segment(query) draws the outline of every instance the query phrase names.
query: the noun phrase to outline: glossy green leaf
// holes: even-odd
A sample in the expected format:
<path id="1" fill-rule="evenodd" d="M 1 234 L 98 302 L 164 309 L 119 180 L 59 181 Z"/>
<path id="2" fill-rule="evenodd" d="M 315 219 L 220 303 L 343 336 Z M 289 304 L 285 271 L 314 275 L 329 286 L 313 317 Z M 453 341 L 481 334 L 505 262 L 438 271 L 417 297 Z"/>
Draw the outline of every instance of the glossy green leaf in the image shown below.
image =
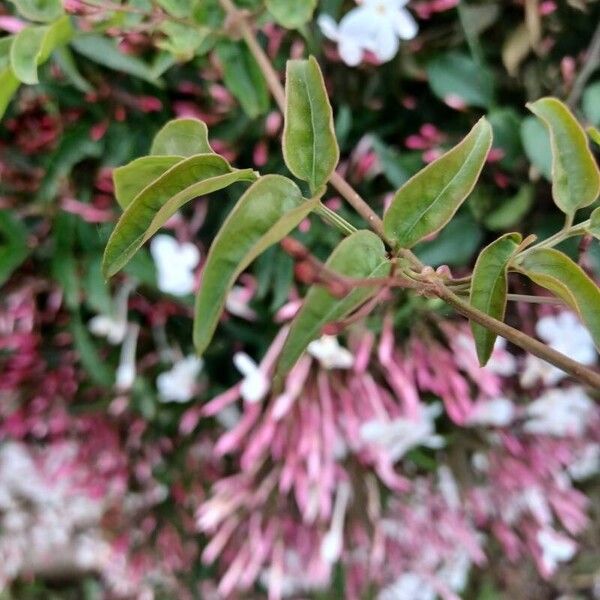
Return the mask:
<path id="1" fill-rule="evenodd" d="M 548 131 L 538 118 L 531 116 L 522 120 L 520 131 L 521 141 L 527 157 L 532 164 L 548 181 L 552 181 L 552 154 L 550 138 Z"/>
<path id="2" fill-rule="evenodd" d="M 242 271 L 256 258 L 269 247 L 278 242 L 291 232 L 318 205 L 318 197 L 311 200 L 305 200 L 295 183 L 284 177 L 277 175 L 267 175 L 253 184 L 240 199 L 222 226 L 210 249 L 202 277 L 202 283 L 196 301 L 194 328 L 194 344 L 198 353 L 203 353 L 212 338 L 228 293 Z"/>
<path id="3" fill-rule="evenodd" d="M 586 131 L 589 137 L 599 146 L 600 146 L 600 131 L 597 127 L 589 126 Z"/>
<path id="4" fill-rule="evenodd" d="M 492 142 L 492 130 L 486 119 L 482 118 L 459 144 L 411 178 L 396 194 L 384 217 L 385 234 L 400 247 L 409 248 L 425 237 L 439 230 L 447 224 L 460 206 L 474 188 L 483 167 Z"/>
<path id="5" fill-rule="evenodd" d="M 157 86 L 162 86 L 162 82 L 156 78 L 152 68 L 139 58 L 126 54 L 119 50 L 116 44 L 113 40 L 97 34 L 87 34 L 76 37 L 72 40 L 71 44 L 78 53 L 95 62 L 107 68 L 127 74 L 147 81 Z"/>
<path id="6" fill-rule="evenodd" d="M 27 244 L 28 232 L 24 224 L 11 212 L 7 210 L 0 210 L 0 286 L 4 284 L 15 270 L 17 269 L 26 258 L 29 252 Z"/>
<path id="7" fill-rule="evenodd" d="M 587 230 L 589 233 L 599 240 L 600 240 L 600 207 L 594 210 L 591 215 L 590 220 L 590 224 Z"/>
<path id="8" fill-rule="evenodd" d="M 476 262 L 472 276 L 470 296 L 470 302 L 473 307 L 503 322 L 507 300 L 507 271 L 510 260 L 515 254 L 522 239 L 521 235 L 517 233 L 508 233 L 493 242 L 482 250 Z M 485 366 L 489 359 L 493 350 L 497 334 L 471 321 L 471 327 L 476 346 L 477 354 L 481 366 Z"/>
<path id="9" fill-rule="evenodd" d="M 582 98 L 582 108 L 586 119 L 594 126 L 600 126 L 600 81 L 596 81 L 587 87 L 584 92 Z"/>
<path id="10" fill-rule="evenodd" d="M 146 156 L 134 160 L 126 165 L 113 170 L 113 180 L 115 191 L 115 196 L 121 208 L 124 210 L 141 191 L 161 176 L 168 170 L 176 164 L 184 160 L 184 156 Z"/>
<path id="11" fill-rule="evenodd" d="M 208 130 L 206 124 L 199 119 L 189 118 L 179 118 L 167 122 L 159 131 L 154 138 L 151 148 L 151 155 L 164 155 L 188 157 L 198 154 L 204 154 L 213 152 L 208 140 Z"/>
<path id="12" fill-rule="evenodd" d="M 555 249 L 547 248 L 542 248 L 526 254 L 518 264 L 516 268 L 539 285 L 547 289 L 560 298 L 577 312 L 593 337 L 596 347 L 600 349 L 600 290 L 596 285 L 580 267 L 563 253 Z"/>
<path id="13" fill-rule="evenodd" d="M 19 87 L 20 81 L 15 76 L 10 66 L 0 70 L 0 119 L 3 116 L 12 97 Z"/>
<path id="14" fill-rule="evenodd" d="M 55 20 L 63 14 L 63 9 L 61 0 L 11 0 L 15 5 L 20 14 L 30 20 L 34 21 L 47 22 Z"/>
<path id="15" fill-rule="evenodd" d="M 140 247 L 178 210 L 186 203 L 199 196 L 210 193 L 228 186 L 237 181 L 255 179 L 256 175 L 251 169 L 235 170 L 222 158 L 214 154 L 204 154 L 191 157 L 178 163 L 141 191 L 127 207 L 112 233 L 105 250 L 103 261 L 103 271 L 106 277 L 110 277 L 123 268 Z"/>
<path id="16" fill-rule="evenodd" d="M 483 219 L 485 226 L 489 229 L 494 231 L 505 230 L 509 228 L 517 226 L 530 210 L 534 200 L 534 189 L 532 185 L 527 184 L 522 186 L 518 192 L 512 197 L 503 201 L 499 206 L 487 214 Z"/>
<path id="17" fill-rule="evenodd" d="M 313 56 L 306 60 L 291 60 L 287 62 L 285 121 L 283 136 L 283 153 L 287 167 L 298 178 L 308 182 L 313 191 L 327 182 L 339 161 L 339 150 L 335 135 L 332 110 L 318 63 Z"/>
<path id="18" fill-rule="evenodd" d="M 572 214 L 579 208 L 590 205 L 597 197 L 600 192 L 600 172 L 588 145 L 587 139 L 584 131 L 567 107 L 561 102 L 555 98 L 547 97 L 527 105 L 530 110 L 544 122 L 550 132 L 551 144 L 553 157 L 552 168 L 552 188 L 553 198 L 558 207 L 567 214 Z"/>
<path id="19" fill-rule="evenodd" d="M 280 356 L 276 373 L 276 382 L 281 383 L 284 377 L 298 360 L 310 342 L 320 336 L 324 326 L 342 319 L 366 301 L 374 292 L 374 288 L 364 287 L 357 287 L 343 298 L 335 298 L 321 285 L 312 285 L 299 312 L 293 322 Z M 382 240 L 373 233 L 365 230 L 360 230 L 342 240 L 327 260 L 326 265 L 330 270 L 350 278 L 367 278 L 384 277 L 389 274 L 390 265 Z"/>
<path id="20" fill-rule="evenodd" d="M 73 32 L 69 17 L 65 16 L 47 26 L 26 27 L 17 34 L 11 47 L 10 56 L 11 66 L 16 77 L 25 84 L 34 84 L 38 83 L 37 67 L 45 62 L 55 48 L 66 43 L 71 37 Z"/>
<path id="21" fill-rule="evenodd" d="M 290 29 L 298 28 L 310 21 L 316 8 L 317 0 L 266 0 L 266 4 L 267 8 L 278 24 Z"/>
<path id="22" fill-rule="evenodd" d="M 429 84 L 432 90 L 438 97 L 449 105 L 462 104 L 469 106 L 487 107 L 492 104 L 494 95 L 494 81 L 489 72 L 467 55 L 456 52 L 446 52 L 441 54 L 429 62 L 427 66 L 427 73 Z"/>
<path id="23" fill-rule="evenodd" d="M 192 0 L 156 0 L 157 3 L 169 14 L 178 18 L 184 18 L 189 17 L 192 10 L 193 4 Z"/>
<path id="24" fill-rule="evenodd" d="M 216 47 L 216 52 L 223 70 L 224 83 L 240 103 L 243 109 L 250 118 L 255 118 L 267 112 L 270 102 L 266 82 L 258 65 L 245 44 L 231 41 L 222 41 Z"/>

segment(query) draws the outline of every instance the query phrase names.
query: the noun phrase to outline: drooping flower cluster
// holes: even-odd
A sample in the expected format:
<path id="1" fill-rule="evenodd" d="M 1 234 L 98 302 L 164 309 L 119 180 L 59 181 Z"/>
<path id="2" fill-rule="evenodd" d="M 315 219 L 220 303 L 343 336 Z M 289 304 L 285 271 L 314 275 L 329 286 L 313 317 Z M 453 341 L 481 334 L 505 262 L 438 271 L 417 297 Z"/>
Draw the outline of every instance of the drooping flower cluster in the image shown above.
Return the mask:
<path id="1" fill-rule="evenodd" d="M 240 384 L 185 414 L 180 426 L 189 433 L 201 416 L 216 416 L 227 429 L 214 445 L 216 456 L 231 455 L 239 471 L 215 483 L 209 497 L 198 509 L 198 528 L 211 537 L 202 559 L 208 563 L 218 559 L 223 569 L 219 589 L 224 596 L 249 589 L 256 580 L 268 588 L 271 598 L 287 597 L 307 590 L 327 588 L 334 563 L 341 560 L 348 572 L 348 597 L 359 597 L 369 584 L 378 586 L 381 598 L 454 598 L 465 586 L 470 566 L 485 563 L 484 533 L 497 537 L 511 561 L 530 555 L 542 576 L 549 577 L 576 553 L 575 539 L 587 524 L 587 499 L 573 484 L 579 473 L 589 476 L 598 471 L 600 415 L 591 398 L 578 386 L 547 390 L 527 405 L 519 392 L 506 397 L 517 370 L 517 359 L 499 342 L 488 368 L 480 369 L 468 328 L 448 322 L 439 323 L 438 335 L 423 330 L 401 345 L 395 339 L 388 319 L 378 340 L 367 330 L 355 330 L 349 337 L 351 352 L 329 335 L 313 343 L 288 377 L 283 390 L 268 390 L 270 375 L 285 334 L 280 334 L 259 366 L 255 365 Z M 441 398 L 450 424 L 480 431 L 481 442 L 471 447 L 468 436 L 453 443 L 450 452 L 466 460 L 459 487 L 454 479 L 452 462 L 440 468 L 437 483 L 430 477 L 413 475 L 421 457 L 445 451 L 446 439 L 440 433 L 442 406 L 434 398 Z M 561 312 L 555 322 L 571 318 Z"/>

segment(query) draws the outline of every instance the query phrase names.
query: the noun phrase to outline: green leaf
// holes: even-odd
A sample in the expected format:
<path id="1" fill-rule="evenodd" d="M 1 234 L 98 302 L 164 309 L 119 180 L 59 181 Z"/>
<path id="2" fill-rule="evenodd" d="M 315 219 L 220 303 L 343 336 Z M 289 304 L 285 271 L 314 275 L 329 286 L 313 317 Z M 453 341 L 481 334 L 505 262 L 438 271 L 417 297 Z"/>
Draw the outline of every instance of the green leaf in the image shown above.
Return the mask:
<path id="1" fill-rule="evenodd" d="M 79 361 L 90 377 L 93 382 L 104 387 L 111 387 L 114 382 L 114 375 L 100 356 L 92 339 L 87 329 L 81 320 L 79 313 L 75 310 L 72 314 L 72 318 L 70 324 L 70 329 L 73 336 L 74 347 L 78 354 Z"/>
<path id="2" fill-rule="evenodd" d="M 15 5 L 19 13 L 28 19 L 34 21 L 47 22 L 55 20 L 63 14 L 62 4 L 61 0 L 11 0 Z"/>
<path id="3" fill-rule="evenodd" d="M 550 131 L 550 135 L 553 159 L 552 166 L 552 188 L 553 198 L 558 207 L 567 214 L 572 214 L 579 208 L 589 205 L 597 198 L 600 191 L 600 172 L 588 145 L 587 139 L 584 131 L 567 107 L 557 99 L 548 97 L 526 105 L 530 110 L 543 121 Z"/>
<path id="4" fill-rule="evenodd" d="M 281 383 L 284 377 L 298 360 L 310 342 L 320 336 L 324 326 L 332 322 L 338 321 L 357 308 L 375 292 L 371 287 L 357 287 L 342 299 L 332 296 L 323 286 L 313 285 L 308 292 L 301 309 L 293 321 L 279 359 L 275 379 L 277 383 Z M 327 268 L 341 275 L 351 278 L 369 278 L 384 277 L 389 274 L 390 263 L 386 256 L 385 248 L 380 238 L 370 231 L 360 230 L 342 240 L 330 256 L 326 263 Z"/>
<path id="5" fill-rule="evenodd" d="M 454 100 L 458 100 L 468 106 L 476 106 L 486 108 L 492 104 L 494 95 L 493 80 L 489 73 L 468 56 L 457 52 L 450 52 L 439 55 L 427 64 L 427 73 L 429 84 L 434 93 L 444 102 L 450 103 Z"/>
<path id="6" fill-rule="evenodd" d="M 520 137 L 520 133 L 521 119 L 517 112 L 510 108 L 500 108 L 490 112 L 487 117 L 492 127 L 494 140 L 493 147 L 502 150 L 504 155 L 500 161 L 501 165 L 512 170 L 515 166 L 516 161 L 522 158 L 523 154 L 523 149 Z"/>
<path id="7" fill-rule="evenodd" d="M 105 250 L 103 261 L 103 272 L 107 278 L 121 270 L 142 245 L 178 210 L 186 203 L 197 197 L 226 187 L 237 181 L 256 179 L 256 175 L 251 169 L 235 170 L 222 158 L 214 154 L 203 154 L 191 157 L 176 164 L 140 192 L 128 205 L 112 233 Z"/>
<path id="8" fill-rule="evenodd" d="M 216 52 L 223 69 L 223 76 L 225 84 L 240 103 L 243 109 L 250 118 L 255 118 L 262 114 L 266 113 L 269 107 L 269 93 L 264 78 L 258 65 L 245 44 L 231 41 L 222 41 L 216 47 Z"/>
<path id="9" fill-rule="evenodd" d="M 283 153 L 287 167 L 298 178 L 308 182 L 313 191 L 327 182 L 339 161 L 339 150 L 335 135 L 333 116 L 322 75 L 318 64 L 313 56 L 306 60 L 291 60 L 287 62 L 286 84 L 285 124 L 283 134 Z"/>
<path id="10" fill-rule="evenodd" d="M 599 146 L 600 146 L 600 131 L 597 127 L 589 126 L 586 131 L 589 137 Z"/>
<path id="11" fill-rule="evenodd" d="M 187 25 L 165 19 L 160 26 L 160 31 L 166 36 L 156 42 L 157 47 L 170 53 L 179 61 L 186 61 L 191 60 L 196 52 L 205 41 L 210 33 L 208 29 L 201 30 L 196 26 Z"/>
<path id="12" fill-rule="evenodd" d="M 409 248 L 425 237 L 439 230 L 447 224 L 460 206 L 474 188 L 483 167 L 492 142 L 492 130 L 486 119 L 482 118 L 459 144 L 411 178 L 396 194 L 384 217 L 384 227 L 386 235 L 400 247 Z"/>
<path id="13" fill-rule="evenodd" d="M 192 9 L 194 3 L 189 0 L 157 0 L 157 3 L 169 14 L 178 18 L 185 18 L 190 16 Z"/>
<path id="14" fill-rule="evenodd" d="M 3 116 L 12 97 L 17 90 L 20 84 L 20 82 L 15 76 L 10 66 L 0 70 L 0 119 Z"/>
<path id="15" fill-rule="evenodd" d="M 66 43 L 71 37 L 73 32 L 69 17 L 65 16 L 48 26 L 26 27 L 17 34 L 12 44 L 10 52 L 10 62 L 14 73 L 19 80 L 27 84 L 34 84 L 38 83 L 37 67 L 45 62 L 55 48 Z"/>
<path id="16" fill-rule="evenodd" d="M 162 82 L 156 78 L 152 68 L 140 59 L 126 54 L 120 51 L 113 40 L 97 34 L 86 34 L 74 38 L 71 44 L 78 53 L 95 62 L 103 66 L 147 81 L 159 87 L 162 87 Z"/>
<path id="17" fill-rule="evenodd" d="M 269 247 L 282 239 L 296 227 L 318 205 L 318 197 L 309 201 L 305 200 L 295 183 L 284 177 L 277 175 L 266 175 L 253 184 L 240 199 L 224 223 L 211 246 L 203 272 L 202 283 L 196 302 L 194 329 L 194 344 L 198 353 L 203 353 L 213 337 L 227 294 L 242 271 L 256 258 Z"/>
<path id="18" fill-rule="evenodd" d="M 549 133 L 542 123 L 536 118 L 531 116 L 522 120 L 520 130 L 521 140 L 526 155 L 528 159 L 532 164 L 548 181 L 552 181 L 552 153 Z"/>
<path id="19" fill-rule="evenodd" d="M 113 170 L 113 180 L 115 191 L 115 196 L 121 208 L 124 210 L 139 193 L 146 187 L 152 183 L 172 167 L 185 159 L 181 156 L 146 156 L 134 160 L 126 165 Z"/>
<path id="20" fill-rule="evenodd" d="M 280 25 L 289 29 L 293 29 L 298 28 L 310 21 L 316 8 L 317 0 L 266 0 L 266 7 Z"/>
<path id="21" fill-rule="evenodd" d="M 189 118 L 179 118 L 167 122 L 159 131 L 154 138 L 150 153 L 153 155 L 164 155 L 188 157 L 198 154 L 214 153 L 208 141 L 208 130 L 206 124 L 199 119 Z"/>
<path id="22" fill-rule="evenodd" d="M 86 94 L 93 91 L 93 87 L 81 74 L 78 69 L 72 54 L 69 48 L 65 46 L 60 46 L 54 53 L 54 57 L 61 70 L 72 85 L 81 92 Z"/>
<path id="23" fill-rule="evenodd" d="M 507 270 L 510 261 L 515 254 L 523 237 L 517 233 L 508 233 L 493 242 L 482 250 L 476 262 L 472 276 L 470 296 L 470 302 L 473 307 L 498 320 L 503 321 L 507 302 Z M 476 346 L 478 358 L 481 366 L 485 366 L 489 359 L 493 350 L 497 334 L 471 321 L 471 327 Z"/>
<path id="24" fill-rule="evenodd" d="M 533 203 L 534 197 L 534 189 L 532 185 L 527 184 L 522 186 L 518 192 L 513 197 L 503 201 L 501 205 L 484 217 L 483 222 L 487 228 L 494 231 L 505 230 L 508 228 L 516 226 L 527 214 Z"/>
<path id="25" fill-rule="evenodd" d="M 35 197 L 38 202 L 44 203 L 49 202 L 56 197 L 62 180 L 70 175 L 71 171 L 76 164 L 89 157 L 98 157 L 102 151 L 102 143 L 91 139 L 89 133 L 89 125 L 81 124 L 74 126 L 65 133 L 60 140 L 58 147 L 52 155 L 50 160 L 46 167 L 45 175 Z"/>
<path id="26" fill-rule="evenodd" d="M 539 285 L 547 289 L 560 298 L 577 312 L 590 332 L 597 348 L 600 348 L 600 290 L 596 285 L 579 266 L 564 254 L 556 249 L 546 248 L 541 248 L 526 254 L 518 263 L 517 269 Z"/>
<path id="27" fill-rule="evenodd" d="M 589 233 L 599 240 L 600 240 L 600 207 L 594 210 L 591 215 L 590 220 L 590 224 L 587 230 Z"/>
<path id="28" fill-rule="evenodd" d="M 582 106 L 585 117 L 593 126 L 600 126 L 600 81 L 596 81 L 587 87 L 584 92 L 582 98 Z"/>
<path id="29" fill-rule="evenodd" d="M 451 267 L 464 267 L 472 264 L 473 258 L 481 247 L 483 239 L 483 233 L 481 228 L 469 211 L 460 211 L 438 235 L 433 240 L 419 243 L 412 250 L 424 264 L 436 267 L 442 265 L 447 265 Z"/>
<path id="30" fill-rule="evenodd" d="M 28 231 L 24 224 L 11 212 L 7 210 L 0 210 L 0 286 L 4 284 L 12 274 L 22 263 L 26 258 L 29 252 L 27 244 Z"/>

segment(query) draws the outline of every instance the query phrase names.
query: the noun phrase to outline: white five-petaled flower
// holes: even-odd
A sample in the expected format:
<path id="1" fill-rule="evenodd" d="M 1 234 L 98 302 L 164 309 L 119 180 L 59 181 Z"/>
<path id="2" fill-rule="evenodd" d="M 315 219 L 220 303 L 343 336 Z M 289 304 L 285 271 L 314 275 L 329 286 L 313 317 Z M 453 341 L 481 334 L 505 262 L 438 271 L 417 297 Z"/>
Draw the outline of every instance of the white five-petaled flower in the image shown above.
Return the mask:
<path id="1" fill-rule="evenodd" d="M 158 375 L 156 382 L 160 400 L 162 402 L 170 402 L 185 403 L 193 398 L 196 387 L 196 379 L 203 366 L 203 361 L 195 355 L 190 355 L 175 363 L 171 369 Z"/>
<path id="2" fill-rule="evenodd" d="M 361 438 L 364 442 L 385 448 L 391 461 L 395 462 L 402 458 L 412 448 L 422 445 L 431 448 L 440 448 L 444 446 L 444 439 L 435 433 L 434 419 L 442 413 L 442 407 L 439 402 L 423 407 L 417 419 L 399 418 L 390 421 L 372 420 L 365 423 L 361 426 L 360 433 Z"/>
<path id="3" fill-rule="evenodd" d="M 233 361 L 235 366 L 244 377 L 240 389 L 240 393 L 245 402 L 254 403 L 261 401 L 269 391 L 270 385 L 269 381 L 264 373 L 256 363 L 246 353 L 238 352 L 233 357 Z"/>
<path id="4" fill-rule="evenodd" d="M 583 365 L 592 365 L 596 362 L 598 357 L 593 340 L 588 330 L 583 326 L 574 313 L 568 311 L 564 311 L 559 314 L 546 316 L 540 319 L 536 326 L 536 334 L 551 347 Z M 539 381 L 548 386 L 552 386 L 567 376 L 565 372 L 533 355 L 527 355 L 524 369 L 520 378 L 521 385 L 526 388 L 532 387 Z"/>
<path id="5" fill-rule="evenodd" d="M 570 538 L 565 535 L 560 533 L 549 527 L 539 530 L 536 537 L 542 553 L 541 560 L 541 566 L 546 576 L 551 576 L 556 570 L 560 562 L 567 562 L 572 559 L 576 552 L 577 548 L 577 544 Z"/>
<path id="6" fill-rule="evenodd" d="M 160 234 L 154 237 L 149 247 L 156 266 L 158 287 L 162 291 L 177 296 L 184 296 L 193 292 L 195 285 L 194 271 L 200 260 L 200 253 L 197 247 L 191 243 L 181 243 L 169 235 Z"/>
<path id="7" fill-rule="evenodd" d="M 348 369 L 352 367 L 354 363 L 354 357 L 348 350 L 340 345 L 336 336 L 324 335 L 322 337 L 312 342 L 308 345 L 307 350 L 314 358 L 318 359 L 322 367 L 326 369 Z"/>
<path id="8" fill-rule="evenodd" d="M 524 425 L 524 429 L 530 433 L 555 436 L 559 437 L 566 436 L 583 436 L 595 409 L 594 403 L 580 386 L 574 386 L 566 389 L 554 389 L 546 392 L 536 400 L 527 406 L 526 412 L 528 419 Z"/>
<path id="9" fill-rule="evenodd" d="M 318 20 L 318 24 L 326 37 L 338 43 L 338 50 L 343 61 L 350 66 L 356 66 L 362 61 L 365 51 L 371 51 L 380 62 L 387 62 L 395 56 L 399 47 L 399 39 L 408 40 L 414 38 L 418 31 L 418 27 L 413 17 L 405 7 L 409 0 L 363 0 L 361 5 L 349 11 L 338 24 L 329 15 L 321 15 Z"/>

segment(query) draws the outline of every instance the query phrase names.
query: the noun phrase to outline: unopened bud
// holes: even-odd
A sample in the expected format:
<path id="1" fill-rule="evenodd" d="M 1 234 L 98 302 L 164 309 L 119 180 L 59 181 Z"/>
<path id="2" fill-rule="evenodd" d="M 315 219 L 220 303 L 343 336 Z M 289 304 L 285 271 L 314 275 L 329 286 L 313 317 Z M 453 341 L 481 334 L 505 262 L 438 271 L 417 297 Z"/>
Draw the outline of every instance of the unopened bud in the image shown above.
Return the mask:
<path id="1" fill-rule="evenodd" d="M 301 261 L 295 265 L 295 276 L 297 280 L 303 283 L 307 284 L 311 284 L 315 282 L 317 273 L 315 268 L 310 262 L 306 261 Z"/>
<path id="2" fill-rule="evenodd" d="M 446 279 L 452 278 L 452 274 L 450 269 L 448 265 L 441 265 L 436 269 L 435 273 L 439 276 Z"/>
<path id="3" fill-rule="evenodd" d="M 346 296 L 350 291 L 347 285 L 340 281 L 336 280 L 331 280 L 326 282 L 326 286 L 327 290 L 330 294 L 336 298 L 342 298 Z"/>
<path id="4" fill-rule="evenodd" d="M 305 259 L 308 255 L 308 251 L 305 246 L 293 238 L 289 237 L 285 237 L 280 243 L 282 249 L 289 255 L 293 258 L 297 260 L 301 260 Z"/>
<path id="5" fill-rule="evenodd" d="M 332 335 L 332 336 L 340 334 L 344 330 L 341 324 L 334 322 L 327 324 L 323 326 L 321 331 L 322 335 Z"/>

